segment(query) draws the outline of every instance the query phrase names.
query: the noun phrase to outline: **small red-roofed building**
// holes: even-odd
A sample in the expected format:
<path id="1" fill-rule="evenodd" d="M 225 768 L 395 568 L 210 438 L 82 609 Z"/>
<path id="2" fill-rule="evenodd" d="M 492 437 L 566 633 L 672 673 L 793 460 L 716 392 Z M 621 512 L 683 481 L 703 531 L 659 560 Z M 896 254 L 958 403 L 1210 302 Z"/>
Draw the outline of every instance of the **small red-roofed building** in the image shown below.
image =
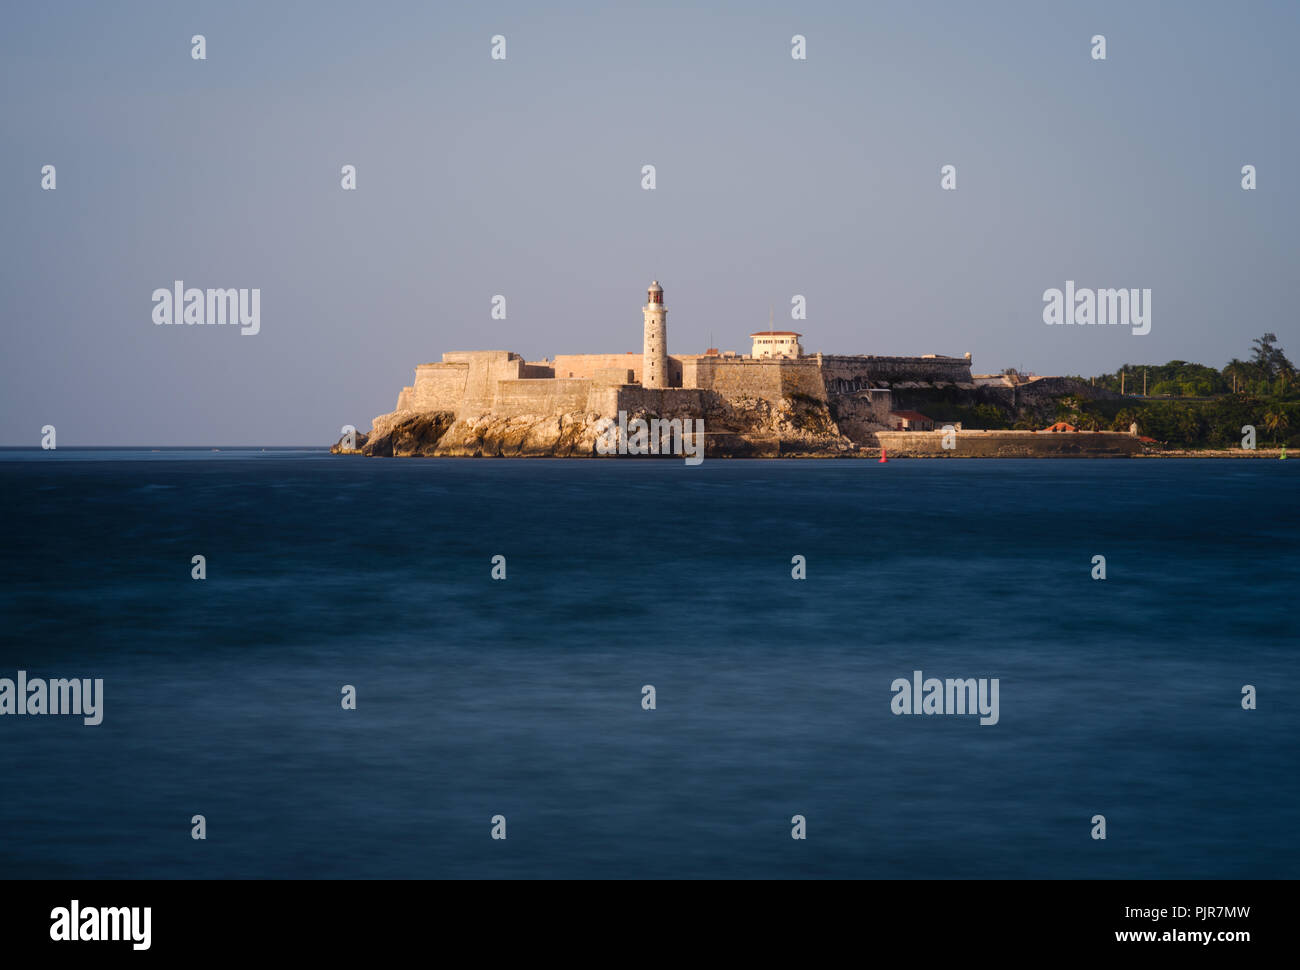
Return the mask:
<path id="1" fill-rule="evenodd" d="M 934 431 L 934 420 L 916 411 L 894 411 L 889 411 L 890 419 L 894 426 L 893 430 L 900 431 Z"/>

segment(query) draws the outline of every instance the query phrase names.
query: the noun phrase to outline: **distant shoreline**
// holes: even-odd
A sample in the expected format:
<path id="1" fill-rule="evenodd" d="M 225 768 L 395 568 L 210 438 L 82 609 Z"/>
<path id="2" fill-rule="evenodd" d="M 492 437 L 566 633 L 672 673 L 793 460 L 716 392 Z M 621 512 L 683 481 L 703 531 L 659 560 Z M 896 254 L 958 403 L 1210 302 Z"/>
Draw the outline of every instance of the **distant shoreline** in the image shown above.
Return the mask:
<path id="1" fill-rule="evenodd" d="M 1138 454 L 1133 456 L 1139 458 L 1192 458 L 1196 457 L 1209 458 L 1261 458 L 1279 460 L 1282 449 L 1278 448 L 1258 448 L 1252 451 L 1243 449 L 1210 449 L 1200 450 L 1182 449 Z"/>
<path id="2" fill-rule="evenodd" d="M 946 453 L 887 452 L 889 462 L 916 459 L 1045 460 L 1091 460 L 1125 458 L 1148 459 L 1191 459 L 1200 458 L 1280 460 L 1282 448 L 1260 448 L 1251 451 L 1242 449 L 1176 449 L 1136 452 L 1128 455 L 1100 454 L 1007 455 L 995 456 L 963 453 L 959 450 Z M 207 453 L 228 455 L 243 453 L 294 453 L 329 455 L 330 449 L 319 446 L 128 446 L 96 445 L 59 447 L 54 453 L 97 452 L 130 452 L 141 454 L 184 453 L 197 456 Z M 791 454 L 775 456 L 709 456 L 709 460 L 762 461 L 839 460 L 879 461 L 880 448 L 861 448 L 854 451 L 837 454 Z M 462 458 L 466 460 L 516 459 L 543 460 L 605 461 L 631 458 L 643 460 L 675 460 L 676 456 L 491 456 L 435 456 L 441 458 Z M 0 445 L 0 453 L 19 454 L 23 453 L 44 454 L 44 449 L 31 446 Z M 343 452 L 359 456 L 361 452 Z M 432 457 L 428 456 L 399 456 L 404 457 Z M 1295 456 L 1300 461 L 1300 451 Z"/>
<path id="3" fill-rule="evenodd" d="M 1199 458 L 1280 460 L 1281 448 L 1261 448 L 1253 451 L 1238 449 L 1208 449 L 1200 450 L 1174 449 L 1163 451 L 1137 452 L 1129 455 L 1099 454 L 1000 455 L 994 456 L 953 453 L 910 453 L 888 454 L 888 461 L 918 459 L 1023 460 L 1102 460 L 1125 459 L 1190 459 Z M 863 449 L 840 457 L 862 460 L 879 460 L 880 449 Z"/>

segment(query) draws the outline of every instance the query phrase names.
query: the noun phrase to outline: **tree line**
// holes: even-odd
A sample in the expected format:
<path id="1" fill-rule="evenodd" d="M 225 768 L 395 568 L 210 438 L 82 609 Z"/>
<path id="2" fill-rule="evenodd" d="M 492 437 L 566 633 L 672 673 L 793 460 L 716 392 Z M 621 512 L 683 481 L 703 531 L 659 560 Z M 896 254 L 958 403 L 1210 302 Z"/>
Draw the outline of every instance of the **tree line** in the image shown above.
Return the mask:
<path id="1" fill-rule="evenodd" d="M 1300 431 L 1300 387 L 1295 368 L 1271 332 L 1253 340 L 1249 360 L 1234 358 L 1220 369 L 1177 359 L 1162 365 L 1124 365 L 1114 373 L 1084 379 L 1094 386 L 1126 394 L 1122 401 L 1085 400 L 1073 395 L 1057 399 L 1058 418 L 1086 430 L 1127 430 L 1135 422 L 1140 433 L 1165 443 L 1185 447 L 1233 447 L 1241 444 L 1243 426 L 1254 425 L 1261 443 L 1292 445 Z M 1146 397 L 1142 396 L 1144 374 L 1146 382 Z"/>

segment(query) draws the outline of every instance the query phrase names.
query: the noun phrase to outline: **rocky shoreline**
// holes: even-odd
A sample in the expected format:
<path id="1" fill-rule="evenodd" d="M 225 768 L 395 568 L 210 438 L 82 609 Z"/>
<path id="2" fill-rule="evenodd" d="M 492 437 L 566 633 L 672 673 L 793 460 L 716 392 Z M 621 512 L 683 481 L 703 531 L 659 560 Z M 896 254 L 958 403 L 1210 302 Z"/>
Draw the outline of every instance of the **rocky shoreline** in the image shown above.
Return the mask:
<path id="1" fill-rule="evenodd" d="M 763 414 L 747 430 L 725 429 L 704 433 L 704 458 L 850 458 L 879 460 L 883 441 L 888 458 L 1183 458 L 1280 459 L 1280 448 L 1177 450 L 1142 444 L 1126 435 L 1065 434 L 983 431 L 957 432 L 953 449 L 942 448 L 942 431 L 901 434 L 881 432 L 873 443 L 855 442 L 838 433 L 832 421 L 808 428 L 809 415 L 789 411 L 779 415 Z M 554 416 L 502 416 L 490 414 L 458 419 L 452 411 L 398 411 L 376 418 L 370 432 L 357 432 L 351 442 L 342 437 L 330 450 L 332 454 L 355 454 L 371 457 L 409 457 L 604 458 L 597 446 L 601 417 L 593 413 L 566 413 Z M 645 456 L 680 459 L 679 455 Z M 649 421 L 652 414 L 633 415 Z"/>
<path id="2" fill-rule="evenodd" d="M 405 409 L 376 417 L 369 432 L 356 432 L 351 449 L 345 437 L 330 449 L 335 454 L 353 453 L 376 457 L 605 457 L 597 447 L 611 418 L 593 411 L 566 411 L 555 414 L 502 414 L 492 411 L 459 417 L 454 410 L 428 411 Z M 634 410 L 623 416 L 627 425 L 639 421 L 703 421 L 704 457 L 837 457 L 858 451 L 862 445 L 840 433 L 824 401 L 794 397 L 774 403 L 760 398 L 703 398 L 700 412 L 656 413 L 647 409 Z"/>

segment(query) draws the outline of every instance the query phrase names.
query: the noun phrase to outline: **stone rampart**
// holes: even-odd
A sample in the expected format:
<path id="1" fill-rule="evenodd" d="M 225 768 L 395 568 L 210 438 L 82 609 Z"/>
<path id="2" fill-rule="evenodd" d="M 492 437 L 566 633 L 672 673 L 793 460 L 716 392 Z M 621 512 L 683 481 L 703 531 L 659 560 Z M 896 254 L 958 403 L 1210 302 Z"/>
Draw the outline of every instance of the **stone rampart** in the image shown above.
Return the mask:
<path id="1" fill-rule="evenodd" d="M 501 417 L 512 417 L 525 415 L 550 416 L 576 412 L 586 412 L 593 382 L 587 380 L 565 379 L 521 379 L 517 380 L 501 380 L 497 382 L 495 396 L 489 408 L 485 408 L 484 412 L 490 412 Z"/>
<path id="2" fill-rule="evenodd" d="M 825 400 L 825 388 L 815 359 L 765 359 L 701 356 L 683 358 L 683 387 L 714 391 L 728 397 L 757 397 L 773 402 L 796 394 Z"/>
<path id="3" fill-rule="evenodd" d="M 828 393 L 843 393 L 899 382 L 915 382 L 972 383 L 970 358 L 936 357 L 903 357 L 856 355 L 820 355 L 821 366 Z"/>
<path id="4" fill-rule="evenodd" d="M 596 380 L 598 372 L 613 369 L 632 370 L 634 383 L 640 383 L 642 379 L 643 354 L 639 352 L 628 352 L 621 354 L 580 354 L 556 355 L 553 366 L 553 376 L 559 379 L 583 379 Z M 683 386 L 683 357 L 668 355 L 667 374 L 669 385 L 673 387 Z"/>

